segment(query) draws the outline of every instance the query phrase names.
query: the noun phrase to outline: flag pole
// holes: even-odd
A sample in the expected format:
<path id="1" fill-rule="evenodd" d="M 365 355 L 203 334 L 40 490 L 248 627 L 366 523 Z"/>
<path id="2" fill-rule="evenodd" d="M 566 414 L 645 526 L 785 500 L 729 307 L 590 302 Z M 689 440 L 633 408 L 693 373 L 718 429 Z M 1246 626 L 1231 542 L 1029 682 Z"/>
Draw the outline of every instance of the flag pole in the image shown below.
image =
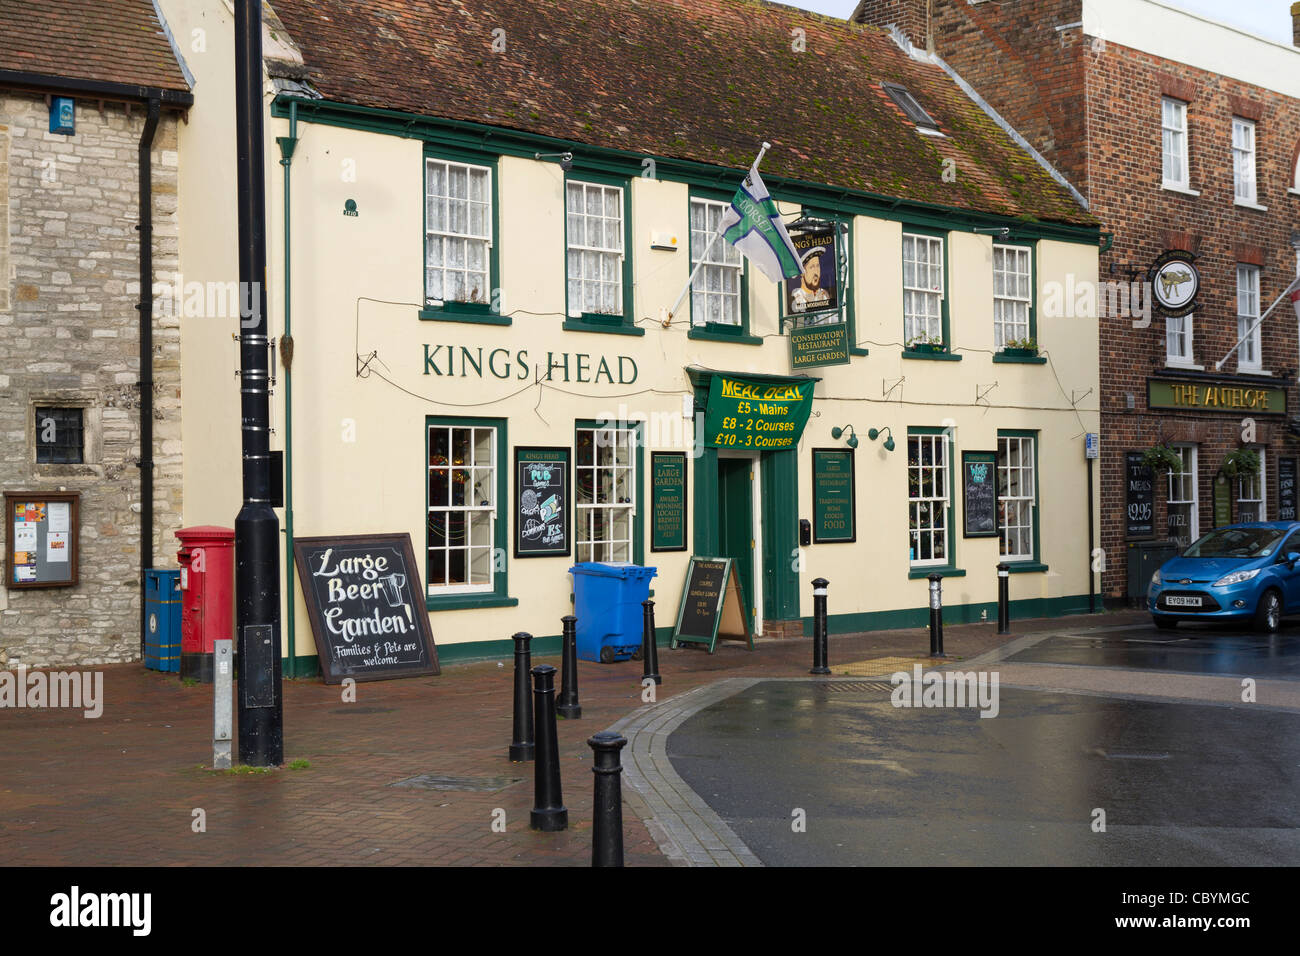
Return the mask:
<path id="1" fill-rule="evenodd" d="M 691 288 L 697 275 L 717 241 L 722 236 L 721 221 L 720 219 L 719 227 L 712 236 L 708 245 L 691 272 L 686 283 L 677 297 L 672 307 L 668 312 L 668 322 L 672 321 L 678 309 Z M 756 169 L 771 146 L 769 142 L 764 141 L 761 145 L 760 152 L 751 168 Z"/>
<path id="2" fill-rule="evenodd" d="M 1254 332 L 1268 315 L 1289 295 L 1295 290 L 1300 282 L 1300 276 L 1296 276 L 1292 281 L 1273 303 L 1250 327 L 1224 357 L 1215 363 L 1215 370 L 1219 371 L 1227 361 Z"/>

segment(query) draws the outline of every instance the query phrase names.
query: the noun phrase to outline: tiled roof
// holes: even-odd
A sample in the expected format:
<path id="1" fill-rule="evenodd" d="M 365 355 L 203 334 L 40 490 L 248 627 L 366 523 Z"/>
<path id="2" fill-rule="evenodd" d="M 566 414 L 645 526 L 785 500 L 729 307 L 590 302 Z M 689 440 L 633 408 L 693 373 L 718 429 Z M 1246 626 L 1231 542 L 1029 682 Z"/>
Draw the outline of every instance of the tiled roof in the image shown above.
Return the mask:
<path id="1" fill-rule="evenodd" d="M 0 70 L 25 72 L 57 77 L 186 91 L 190 90 L 156 15 L 151 0 L 0 0 Z"/>
<path id="2" fill-rule="evenodd" d="M 330 100 L 503 127 L 613 148 L 737 168 L 747 168 L 765 138 L 775 145 L 761 167 L 766 174 L 948 206 L 1059 222 L 1093 224 L 1086 211 L 936 66 L 909 58 L 884 31 L 759 0 L 271 0 L 275 10 L 303 55 L 314 85 Z M 879 86 L 883 80 L 905 85 L 948 135 L 944 138 L 920 135 Z M 493 52 L 494 39 L 504 40 L 504 52 Z"/>

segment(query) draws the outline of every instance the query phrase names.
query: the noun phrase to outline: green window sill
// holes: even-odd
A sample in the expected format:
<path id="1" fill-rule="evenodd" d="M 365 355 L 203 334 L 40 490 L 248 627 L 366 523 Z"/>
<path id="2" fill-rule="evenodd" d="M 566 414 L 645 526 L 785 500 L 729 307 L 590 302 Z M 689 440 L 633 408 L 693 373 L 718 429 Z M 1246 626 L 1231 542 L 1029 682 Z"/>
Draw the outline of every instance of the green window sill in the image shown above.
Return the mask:
<path id="1" fill-rule="evenodd" d="M 418 319 L 428 321 L 440 321 L 459 322 L 492 325 L 512 325 L 510 316 L 493 312 L 489 310 L 481 311 L 465 308 L 459 308 L 454 305 L 449 307 L 441 308 L 426 307 L 419 310 Z"/>
<path id="2" fill-rule="evenodd" d="M 646 331 L 642 328 L 625 324 L 621 318 L 608 319 L 604 318 L 589 318 L 585 316 L 579 318 L 569 317 L 562 324 L 563 330 L 613 334 L 643 336 Z"/>
<path id="3" fill-rule="evenodd" d="M 489 593 L 475 594 L 471 593 L 443 596 L 439 597 L 431 596 L 426 596 L 426 610 L 433 611 L 482 608 L 514 607 L 518 605 L 518 599 Z"/>
<path id="4" fill-rule="evenodd" d="M 1028 356 L 1008 355 L 1004 353 L 995 353 L 993 356 L 993 363 L 1000 363 L 1031 364 L 1041 365 L 1046 364 L 1047 360 L 1044 356 Z"/>
<path id="5" fill-rule="evenodd" d="M 1045 572 L 1049 570 L 1049 566 L 1042 563 L 1031 561 L 1017 561 L 1015 562 L 1007 561 L 1008 574 L 1040 572 Z"/>
<path id="6" fill-rule="evenodd" d="M 728 328 L 715 326 L 706 327 L 692 326 L 688 332 L 688 338 L 698 340 L 724 342 L 752 345 L 762 345 L 763 338 L 746 333 L 738 326 Z"/>
<path id="7" fill-rule="evenodd" d="M 926 352 L 921 352 L 904 349 L 902 352 L 902 358 L 907 359 L 912 359 L 942 361 L 958 361 L 962 360 L 962 355 L 950 353 Z"/>
<path id="8" fill-rule="evenodd" d="M 963 569 L 956 568 L 951 566 L 930 566 L 928 567 L 914 568 L 910 569 L 908 575 L 909 579 L 928 578 L 930 574 L 937 573 L 944 577 L 961 577 L 965 576 L 967 572 Z"/>
<path id="9" fill-rule="evenodd" d="M 869 355 L 869 350 L 855 346 L 851 346 L 848 353 L 852 356 L 864 356 Z"/>

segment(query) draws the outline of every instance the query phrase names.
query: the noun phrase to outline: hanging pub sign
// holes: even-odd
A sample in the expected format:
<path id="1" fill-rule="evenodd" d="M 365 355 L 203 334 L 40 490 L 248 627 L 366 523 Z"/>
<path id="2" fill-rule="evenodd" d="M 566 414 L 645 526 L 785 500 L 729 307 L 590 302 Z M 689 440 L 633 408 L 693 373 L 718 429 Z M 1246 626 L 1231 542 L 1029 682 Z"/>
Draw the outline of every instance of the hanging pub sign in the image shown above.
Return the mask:
<path id="1" fill-rule="evenodd" d="M 790 346 L 791 370 L 798 371 L 806 368 L 848 364 L 850 360 L 850 341 L 847 322 L 834 321 L 825 324 L 809 325 L 792 329 L 788 334 Z"/>
<path id="2" fill-rule="evenodd" d="M 295 538 L 294 546 L 295 559 L 325 684 L 336 684 L 349 677 L 357 681 L 440 674 L 440 670 L 418 568 L 408 533 Z"/>
<path id="3" fill-rule="evenodd" d="M 1296 495 L 1296 458 L 1278 458 L 1278 520 L 1289 521 L 1297 520 Z"/>
<path id="4" fill-rule="evenodd" d="M 838 449 L 814 449 L 812 453 L 813 487 L 813 539 L 815 543 L 855 542 L 856 538 L 855 519 L 855 503 L 854 458 L 852 450 Z"/>
<path id="5" fill-rule="evenodd" d="M 840 311 L 841 293 L 839 278 L 839 262 L 835 232 L 829 228 L 790 235 L 798 254 L 802 271 L 798 277 L 785 279 L 783 285 L 784 316 L 790 317 Z"/>
<path id="6" fill-rule="evenodd" d="M 18 491 L 4 493 L 5 546 L 6 586 L 11 589 L 56 587 L 77 585 L 79 578 L 79 492 L 34 492 Z"/>
<path id="7" fill-rule="evenodd" d="M 515 491 L 514 510 L 515 542 L 514 553 L 516 557 L 567 556 L 570 552 L 569 517 L 569 449 L 561 447 L 516 447 L 515 452 Z"/>
<path id="8" fill-rule="evenodd" d="M 1154 475 L 1152 469 L 1143 462 L 1143 452 L 1125 452 L 1126 538 L 1151 538 L 1154 534 Z"/>
<path id="9" fill-rule="evenodd" d="M 714 374 L 711 379 L 705 418 L 705 446 L 725 448 L 787 449 L 796 447 L 810 415 L 816 379 L 776 381 L 744 379 Z"/>
<path id="10" fill-rule="evenodd" d="M 962 479 L 964 510 L 964 537 L 994 537 L 998 535 L 997 520 L 998 501 L 997 492 L 997 453 L 992 451 L 963 451 L 962 456 Z"/>
<path id="11" fill-rule="evenodd" d="M 1156 304 L 1165 315 L 1173 317 L 1185 316 L 1195 310 L 1200 284 L 1199 272 L 1194 264 L 1196 256 L 1185 250 L 1170 250 L 1161 255 L 1153 264 L 1148 272 L 1148 278 Z"/>
<path id="12" fill-rule="evenodd" d="M 1287 409 L 1286 389 L 1280 387 L 1245 385 L 1238 383 L 1223 383 L 1148 378 L 1148 407 L 1155 408 L 1236 412 L 1269 415 L 1285 414 Z"/>
<path id="13" fill-rule="evenodd" d="M 753 651 L 753 641 L 746 616 L 743 612 L 744 600 L 733 560 L 725 557 L 704 558 L 692 556 L 689 562 L 671 644 L 672 650 L 683 644 L 705 645 L 709 653 L 713 653 L 719 640 L 743 641 Z"/>
<path id="14" fill-rule="evenodd" d="M 653 452 L 651 456 L 651 550 L 655 552 L 686 551 L 687 477 L 686 453 L 682 452 Z"/>

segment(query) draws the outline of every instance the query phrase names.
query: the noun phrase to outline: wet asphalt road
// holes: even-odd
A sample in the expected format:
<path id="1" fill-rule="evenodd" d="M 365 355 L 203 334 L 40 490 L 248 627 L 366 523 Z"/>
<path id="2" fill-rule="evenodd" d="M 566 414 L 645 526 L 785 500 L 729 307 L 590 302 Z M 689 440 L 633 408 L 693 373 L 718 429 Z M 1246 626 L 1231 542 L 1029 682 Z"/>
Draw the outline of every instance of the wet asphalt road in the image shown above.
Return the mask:
<path id="1" fill-rule="evenodd" d="M 1300 713 L 1184 702 L 1169 703 L 1001 687 L 997 718 L 979 718 L 977 709 L 893 707 L 887 691 L 831 688 L 811 681 L 766 681 L 688 718 L 669 738 L 668 753 L 674 768 L 767 865 L 984 865 L 1227 866 L 1300 864 Z M 1015 656 L 1014 660 L 1182 672 L 1300 678 L 1300 630 L 1293 626 L 1274 638 L 1190 629 L 1164 633 L 1152 627 L 1053 637 Z M 806 812 L 806 832 L 793 830 L 796 807 Z M 1093 830 L 1097 809 L 1105 812 L 1105 833 Z"/>

